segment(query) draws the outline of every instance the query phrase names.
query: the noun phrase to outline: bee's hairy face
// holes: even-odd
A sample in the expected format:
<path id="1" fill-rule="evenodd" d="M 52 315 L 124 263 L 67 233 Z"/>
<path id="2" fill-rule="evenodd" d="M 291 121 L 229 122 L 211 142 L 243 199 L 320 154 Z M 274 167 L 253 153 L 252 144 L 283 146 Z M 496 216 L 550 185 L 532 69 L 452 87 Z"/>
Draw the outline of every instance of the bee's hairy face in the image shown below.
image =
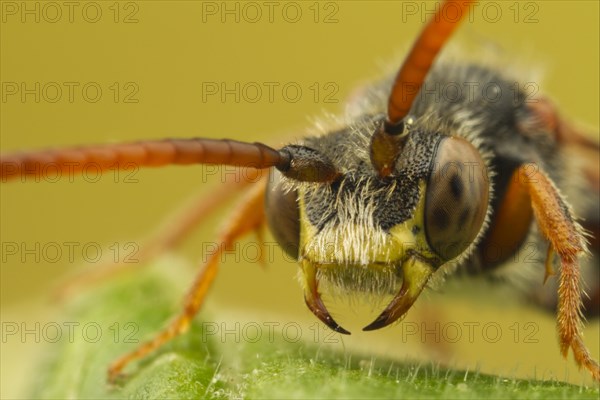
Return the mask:
<path id="1" fill-rule="evenodd" d="M 320 301 L 316 289 L 318 281 L 323 281 L 352 290 L 379 294 L 397 292 L 401 281 L 402 305 L 392 316 L 396 319 L 412 305 L 430 277 L 440 266 L 464 253 L 478 236 L 484 226 L 489 200 L 489 183 L 481 172 L 484 162 L 477 149 L 465 139 L 439 133 L 425 133 L 412 128 L 391 176 L 380 178 L 371 165 L 366 151 L 369 137 L 358 132 L 339 131 L 322 137 L 306 139 L 304 145 L 322 153 L 332 161 L 341 174 L 340 178 L 331 183 L 296 184 L 276 174 L 271 179 L 267 194 L 267 216 L 274 235 L 284 249 L 297 258 L 301 263 L 307 303 L 319 318 L 324 319 L 315 309 Z"/>

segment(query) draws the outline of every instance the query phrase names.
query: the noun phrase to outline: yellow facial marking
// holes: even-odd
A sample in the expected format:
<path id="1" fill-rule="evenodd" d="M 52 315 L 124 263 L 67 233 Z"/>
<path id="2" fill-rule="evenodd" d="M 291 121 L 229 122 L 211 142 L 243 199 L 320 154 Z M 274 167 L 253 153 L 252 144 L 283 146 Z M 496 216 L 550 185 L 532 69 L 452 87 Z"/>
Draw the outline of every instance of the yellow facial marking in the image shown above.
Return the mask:
<path id="1" fill-rule="evenodd" d="M 424 229 L 425 182 L 421 181 L 419 185 L 419 201 L 412 218 L 393 227 L 387 232 L 374 224 L 372 214 L 365 209 L 358 208 L 359 215 L 346 222 L 340 221 L 335 226 L 326 224 L 319 233 L 306 214 L 306 206 L 303 192 L 299 192 L 300 210 L 300 257 L 326 268 L 338 266 L 357 265 L 368 266 L 375 269 L 397 265 L 407 258 L 407 252 L 416 252 L 427 258 L 435 256 L 428 247 Z"/>

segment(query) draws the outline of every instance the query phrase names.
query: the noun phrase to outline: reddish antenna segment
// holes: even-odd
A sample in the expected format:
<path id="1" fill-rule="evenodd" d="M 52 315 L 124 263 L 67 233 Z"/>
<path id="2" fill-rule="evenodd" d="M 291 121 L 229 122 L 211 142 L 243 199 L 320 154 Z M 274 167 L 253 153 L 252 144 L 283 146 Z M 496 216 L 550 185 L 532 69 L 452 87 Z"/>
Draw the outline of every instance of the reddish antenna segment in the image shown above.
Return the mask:
<path id="1" fill-rule="evenodd" d="M 435 15 L 428 23 L 420 34 L 400 69 L 392 87 L 388 103 L 387 119 L 372 136 L 370 148 L 370 156 L 372 165 L 382 179 L 393 174 L 395 164 L 403 148 L 407 131 L 404 121 L 414 102 L 436 57 L 448 39 L 464 17 L 467 12 L 472 0 L 459 1 L 449 0 L 443 3 Z"/>
<path id="2" fill-rule="evenodd" d="M 8 154 L 0 156 L 0 177 L 2 182 L 20 177 L 36 175 L 44 168 L 52 167 L 63 173 L 79 173 L 93 163 L 95 168 L 104 171 L 117 168 L 125 169 L 133 166 L 142 167 L 158 167 L 168 165 L 211 164 L 251 167 L 259 169 L 273 167 L 287 168 L 289 161 L 288 155 L 260 143 L 246 143 L 225 139 L 221 140 L 197 138 L 171 139 L 81 147 L 62 149 L 52 149 Z"/>
<path id="3" fill-rule="evenodd" d="M 417 39 L 400 69 L 393 86 L 388 103 L 388 123 L 397 124 L 407 115 L 436 57 L 448 39 L 467 13 L 472 0 L 464 0 L 458 1 L 450 0 L 442 3 L 441 7 L 432 19 L 428 23 Z"/>

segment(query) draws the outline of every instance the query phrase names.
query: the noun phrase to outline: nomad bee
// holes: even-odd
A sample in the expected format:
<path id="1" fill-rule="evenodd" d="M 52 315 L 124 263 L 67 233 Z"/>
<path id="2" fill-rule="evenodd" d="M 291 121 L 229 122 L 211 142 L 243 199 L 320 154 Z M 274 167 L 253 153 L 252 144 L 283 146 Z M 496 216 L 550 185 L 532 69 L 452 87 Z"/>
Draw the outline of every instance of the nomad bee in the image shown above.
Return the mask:
<path id="1" fill-rule="evenodd" d="M 364 330 L 376 330 L 396 322 L 406 314 L 432 279 L 454 273 L 496 273 L 528 240 L 539 240 L 547 251 L 545 263 L 540 263 L 537 285 L 555 273 L 558 281 L 554 298 L 538 302 L 556 309 L 560 350 L 565 358 L 571 349 L 577 363 L 600 381 L 600 368 L 587 349 L 581 334 L 583 313 L 598 315 L 599 285 L 590 284 L 587 297 L 582 287 L 584 280 L 598 281 L 599 216 L 598 212 L 600 147 L 563 120 L 549 100 L 541 96 L 529 103 L 527 92 L 515 89 L 509 76 L 482 64 L 448 62 L 437 55 L 469 9 L 471 1 L 445 1 L 417 39 L 395 78 L 376 83 L 356 95 L 354 111 L 337 129 L 276 149 L 257 143 L 204 139 L 176 139 L 5 154 L 1 159 L 2 181 L 35 173 L 42 166 L 53 164 L 69 172 L 82 171 L 87 163 L 94 162 L 106 169 L 131 165 L 156 167 L 171 164 L 218 164 L 269 170 L 269 179 L 261 179 L 248 192 L 247 200 L 231 217 L 219 240 L 220 250 L 210 256 L 188 292 L 183 310 L 160 334 L 112 363 L 107 374 L 112 382 L 130 362 L 142 358 L 186 330 L 203 303 L 218 270 L 221 252 L 233 247 L 236 241 L 267 223 L 280 246 L 299 261 L 306 305 L 327 327 L 342 334 L 351 334 L 334 320 L 320 297 L 324 286 L 382 296 L 392 293 L 393 299 Z M 484 93 L 463 91 L 459 96 L 421 96 L 422 88 L 475 81 L 491 89 Z M 166 242 L 186 233 L 189 226 L 181 226 L 163 238 Z M 234 192 L 229 187 L 216 196 L 219 200 Z M 596 257 L 589 269 L 583 260 Z"/>

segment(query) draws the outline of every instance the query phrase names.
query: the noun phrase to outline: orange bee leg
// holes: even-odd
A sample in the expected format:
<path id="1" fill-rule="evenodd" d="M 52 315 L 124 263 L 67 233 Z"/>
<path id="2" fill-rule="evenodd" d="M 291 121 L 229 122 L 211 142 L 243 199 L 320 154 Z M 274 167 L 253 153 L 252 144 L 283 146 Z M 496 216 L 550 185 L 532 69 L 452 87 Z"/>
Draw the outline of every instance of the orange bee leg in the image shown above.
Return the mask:
<path id="1" fill-rule="evenodd" d="M 578 210 L 583 218 L 581 223 L 586 233 L 589 247 L 592 251 L 595 260 L 594 271 L 587 271 L 586 283 L 589 283 L 589 298 L 583 298 L 586 316 L 597 317 L 600 313 L 600 282 L 598 278 L 600 267 L 597 262 L 600 252 L 600 214 L 598 210 L 598 200 L 600 196 L 600 142 L 592 138 L 599 135 L 582 126 L 578 126 L 562 117 L 556 105 L 549 98 L 541 97 L 532 102 L 528 102 L 525 114 L 519 118 L 517 124 L 520 134 L 537 141 L 540 136 L 548 136 L 559 145 L 565 157 L 573 161 L 579 168 L 578 176 L 582 178 L 588 194 L 585 208 Z"/>
<path id="2" fill-rule="evenodd" d="M 219 186 L 208 198 L 205 192 L 193 199 L 183 207 L 167 217 L 161 227 L 147 238 L 140 241 L 141 245 L 135 256 L 134 262 L 115 262 L 111 260 L 105 260 L 93 269 L 80 274 L 70 279 L 59 287 L 56 292 L 56 297 L 62 299 L 76 291 L 103 281 L 125 271 L 132 270 L 148 265 L 148 262 L 180 244 L 203 220 L 223 205 L 225 201 L 252 182 L 259 180 L 260 176 L 264 171 L 249 169 L 244 176 L 245 180 L 231 181 Z"/>
<path id="3" fill-rule="evenodd" d="M 121 357 L 112 363 L 108 370 L 108 382 L 114 382 L 119 376 L 124 368 L 131 362 L 147 355 L 178 335 L 186 332 L 192 319 L 201 307 L 207 292 L 216 276 L 221 256 L 223 252 L 231 248 L 235 242 L 246 233 L 260 229 L 265 224 L 264 206 L 265 186 L 263 181 L 253 188 L 248 194 L 249 195 L 238 208 L 236 213 L 228 221 L 218 242 L 220 245 L 218 250 L 212 254 L 201 270 L 190 288 L 184 301 L 183 310 L 168 326 L 151 340 L 144 343 L 135 350 Z"/>
<path id="4" fill-rule="evenodd" d="M 572 216 L 570 208 L 562 197 L 549 177 L 533 164 L 525 164 L 518 169 L 514 176 L 519 180 L 513 182 L 526 190 L 530 197 L 533 211 L 541 231 L 544 236 L 549 242 L 552 249 L 549 253 L 550 257 L 553 252 L 558 256 L 561 262 L 559 278 L 557 322 L 561 352 L 565 358 L 570 347 L 578 365 L 588 370 L 596 380 L 600 380 L 600 365 L 593 359 L 583 341 L 581 330 L 582 326 L 582 298 L 583 292 L 580 280 L 580 269 L 578 257 L 587 252 L 582 229 Z"/>

